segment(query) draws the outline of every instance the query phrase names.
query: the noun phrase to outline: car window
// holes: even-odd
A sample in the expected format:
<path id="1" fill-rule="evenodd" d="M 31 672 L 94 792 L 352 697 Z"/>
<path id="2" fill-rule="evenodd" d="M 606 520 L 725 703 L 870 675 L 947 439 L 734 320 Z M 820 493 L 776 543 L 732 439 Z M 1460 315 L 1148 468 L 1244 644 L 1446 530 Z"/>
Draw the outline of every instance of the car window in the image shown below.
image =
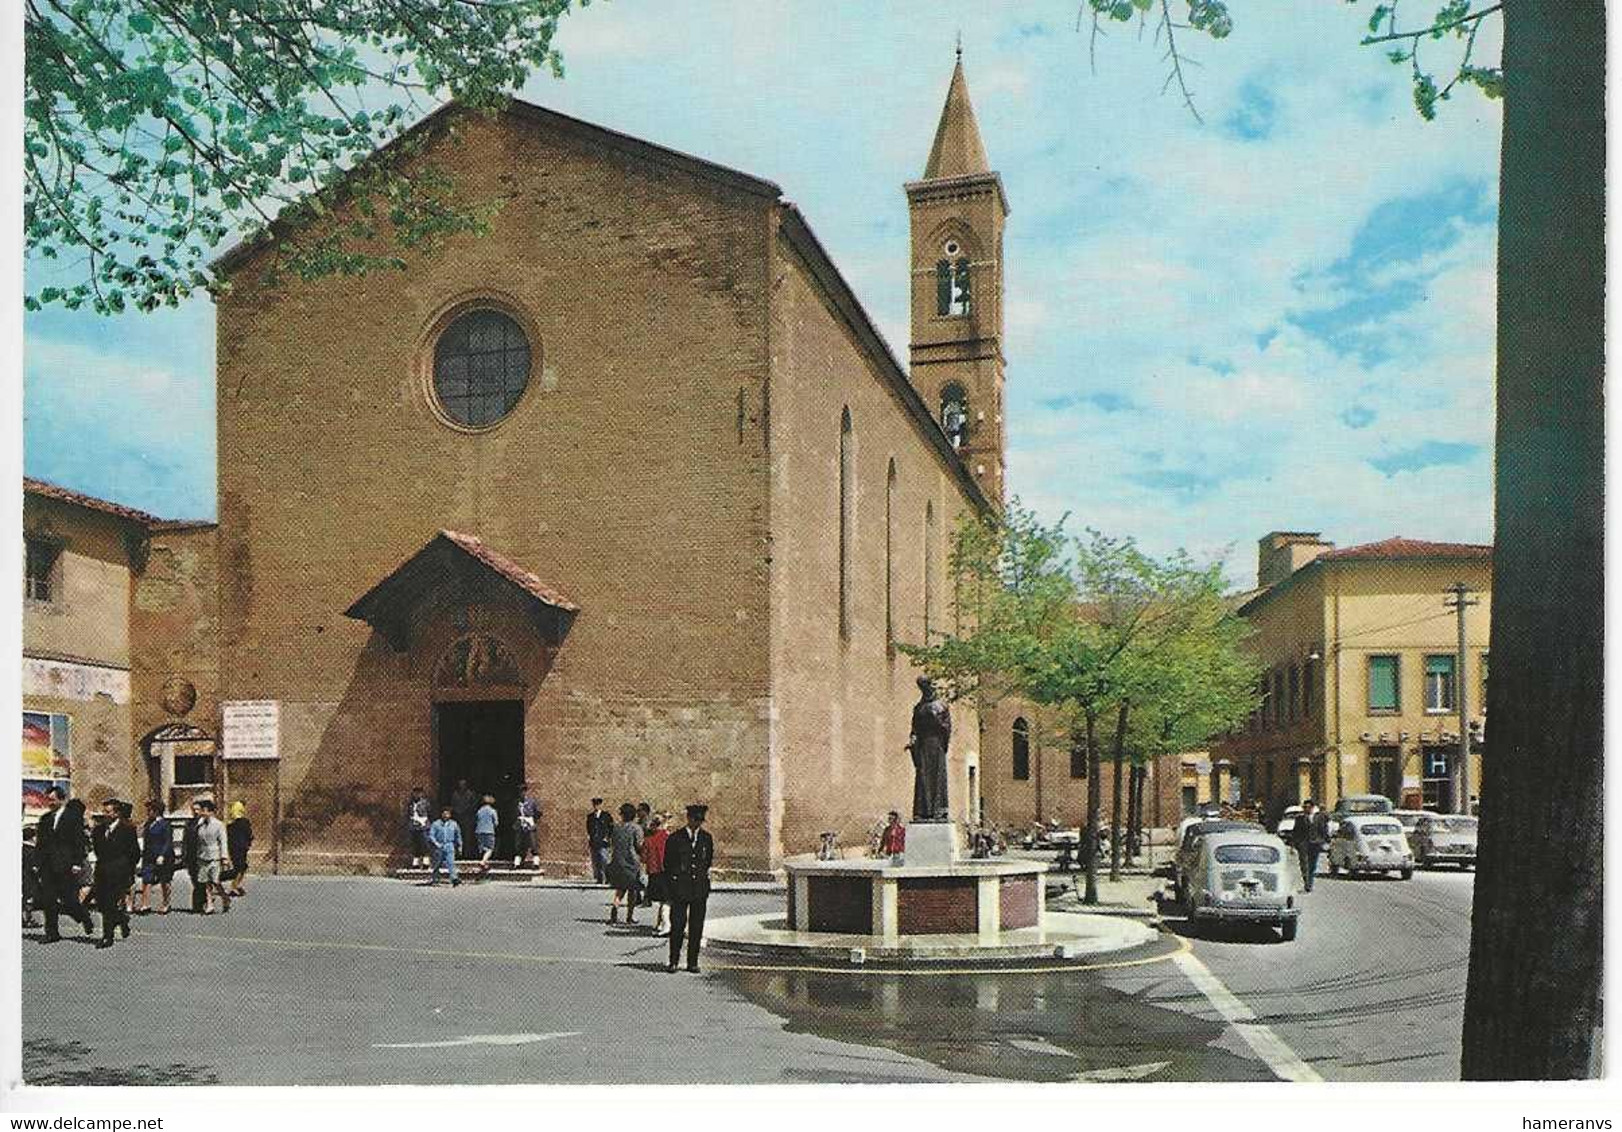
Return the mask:
<path id="1" fill-rule="evenodd" d="M 1477 819 L 1466 817 L 1432 819 L 1431 828 L 1436 831 L 1455 832 L 1459 833 L 1476 832 L 1478 825 Z"/>
<path id="2" fill-rule="evenodd" d="M 1275 847 L 1256 845 L 1223 845 L 1215 848 L 1213 854 L 1216 862 L 1226 864 L 1274 864 L 1280 860 L 1280 853 Z"/>

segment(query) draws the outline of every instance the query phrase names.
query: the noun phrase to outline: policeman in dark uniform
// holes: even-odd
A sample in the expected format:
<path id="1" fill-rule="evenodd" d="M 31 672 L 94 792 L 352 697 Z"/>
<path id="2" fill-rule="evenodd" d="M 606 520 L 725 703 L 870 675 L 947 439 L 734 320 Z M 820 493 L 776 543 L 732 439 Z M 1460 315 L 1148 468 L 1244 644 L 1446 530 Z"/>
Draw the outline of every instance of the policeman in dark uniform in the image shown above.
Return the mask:
<path id="1" fill-rule="evenodd" d="M 695 973 L 699 971 L 698 959 L 710 888 L 709 871 L 714 859 L 714 844 L 712 836 L 702 828 L 707 816 L 707 806 L 696 804 L 686 807 L 687 824 L 669 837 L 665 849 L 665 874 L 669 890 L 671 924 L 668 972 L 677 971 L 684 933 L 687 939 L 687 970 Z"/>

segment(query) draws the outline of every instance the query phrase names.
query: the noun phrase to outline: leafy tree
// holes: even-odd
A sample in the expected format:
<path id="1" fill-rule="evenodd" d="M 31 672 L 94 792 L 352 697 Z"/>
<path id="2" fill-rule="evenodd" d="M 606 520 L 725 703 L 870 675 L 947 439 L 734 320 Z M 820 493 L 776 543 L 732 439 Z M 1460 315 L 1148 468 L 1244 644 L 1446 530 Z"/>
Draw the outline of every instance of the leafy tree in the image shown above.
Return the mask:
<path id="1" fill-rule="evenodd" d="M 405 253 L 432 250 L 453 234 L 485 231 L 488 214 L 457 200 L 450 175 L 433 165 L 399 166 L 416 148 L 405 132 L 424 107 L 451 96 L 474 108 L 493 109 L 538 66 L 562 72 L 551 38 L 572 0 L 189 0 L 25 0 L 25 235 L 28 252 L 56 263 L 38 272 L 49 279 L 24 300 L 31 310 L 49 304 L 107 312 L 155 309 L 217 285 L 206 262 L 211 248 L 231 233 L 270 233 L 275 250 L 272 280 L 286 271 L 306 278 L 403 266 Z M 352 204 L 342 222 L 310 227 L 303 222 L 328 215 L 340 195 Z"/>
<path id="2" fill-rule="evenodd" d="M 1602 1012 L 1603 911 L 1604 401 L 1605 9 L 1600 0 L 1517 0 L 1514 4 L 1445 0 L 1421 26 L 1399 25 L 1396 2 L 1375 5 L 1363 43 L 1389 50 L 1392 62 L 1410 67 L 1416 110 L 1428 120 L 1460 85 L 1504 100 L 1498 247 L 1493 664 L 1482 787 L 1483 809 L 1463 1033 L 1462 1075 L 1467 1079 L 1564 1079 L 1596 1075 Z M 1173 83 L 1194 111 L 1175 34 L 1188 29 L 1223 38 L 1234 26 L 1221 0 L 1187 0 L 1186 18 L 1174 21 L 1169 0 L 1082 0 L 1081 15 L 1092 14 L 1095 43 L 1102 24 L 1157 15 Z M 1474 57 L 1476 35 L 1487 18 L 1502 19 L 1503 53 L 1500 66 L 1481 66 Z M 1441 85 L 1420 52 L 1449 41 L 1454 48 Z"/>

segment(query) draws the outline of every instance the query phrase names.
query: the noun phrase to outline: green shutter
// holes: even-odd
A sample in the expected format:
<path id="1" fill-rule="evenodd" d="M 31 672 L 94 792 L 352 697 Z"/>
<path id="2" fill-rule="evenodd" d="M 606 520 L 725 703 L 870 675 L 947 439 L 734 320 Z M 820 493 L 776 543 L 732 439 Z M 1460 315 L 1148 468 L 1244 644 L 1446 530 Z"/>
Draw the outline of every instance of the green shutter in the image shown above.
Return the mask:
<path id="1" fill-rule="evenodd" d="M 1399 709 L 1398 688 L 1398 659 L 1394 656 L 1371 656 L 1368 661 L 1369 671 L 1368 708 L 1372 711 L 1395 711 Z"/>

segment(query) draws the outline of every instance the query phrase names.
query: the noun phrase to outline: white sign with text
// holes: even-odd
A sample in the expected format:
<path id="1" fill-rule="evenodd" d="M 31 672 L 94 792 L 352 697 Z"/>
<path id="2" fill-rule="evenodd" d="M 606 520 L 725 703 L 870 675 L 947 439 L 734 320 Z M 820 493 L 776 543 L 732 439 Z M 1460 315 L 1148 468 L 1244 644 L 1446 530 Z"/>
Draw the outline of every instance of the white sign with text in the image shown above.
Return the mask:
<path id="1" fill-rule="evenodd" d="M 223 703 L 223 757 L 227 759 L 247 759 L 262 760 L 279 758 L 279 701 L 237 701 Z"/>

